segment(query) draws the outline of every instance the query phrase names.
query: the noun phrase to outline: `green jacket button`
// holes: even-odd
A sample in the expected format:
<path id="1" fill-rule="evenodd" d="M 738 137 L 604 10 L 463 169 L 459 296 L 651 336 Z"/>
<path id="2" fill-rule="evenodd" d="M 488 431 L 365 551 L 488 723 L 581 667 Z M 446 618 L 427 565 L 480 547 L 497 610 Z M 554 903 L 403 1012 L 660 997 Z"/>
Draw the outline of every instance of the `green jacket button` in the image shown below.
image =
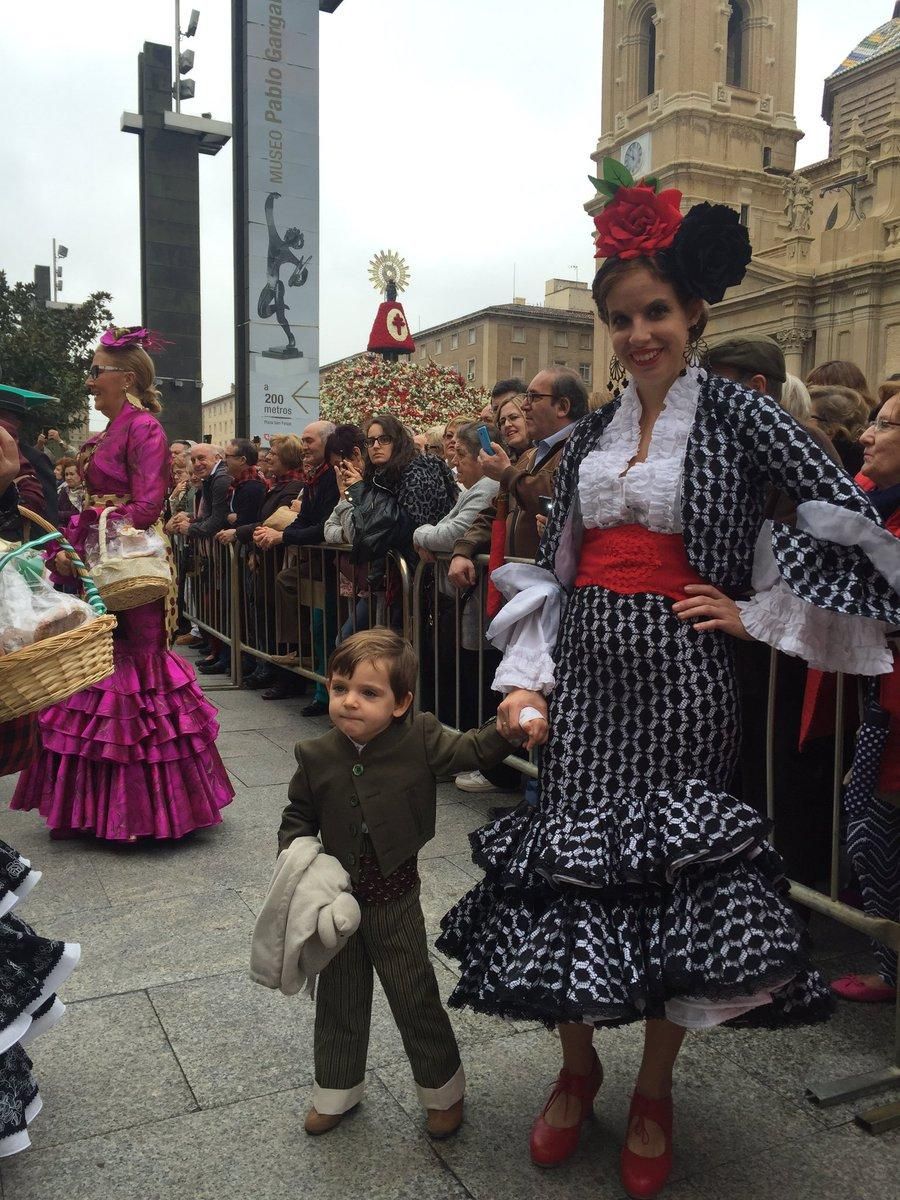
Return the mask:
<path id="1" fill-rule="evenodd" d="M 357 762 L 352 768 L 352 774 L 357 777 L 362 775 L 364 770 L 363 765 Z"/>

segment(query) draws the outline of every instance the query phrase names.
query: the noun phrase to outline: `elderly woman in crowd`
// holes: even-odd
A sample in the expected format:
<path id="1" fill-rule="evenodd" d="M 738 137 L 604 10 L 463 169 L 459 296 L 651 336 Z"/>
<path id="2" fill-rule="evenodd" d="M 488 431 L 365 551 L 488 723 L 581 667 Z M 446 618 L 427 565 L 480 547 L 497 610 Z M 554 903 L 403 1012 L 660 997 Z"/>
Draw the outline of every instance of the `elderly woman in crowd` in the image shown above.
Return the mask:
<path id="1" fill-rule="evenodd" d="M 531 443 L 529 437 L 526 418 L 522 409 L 519 397 L 510 397 L 499 406 L 497 414 L 497 424 L 500 436 L 510 458 L 513 463 L 529 448 Z"/>
<path id="2" fill-rule="evenodd" d="M 436 425 L 426 429 L 424 434 L 425 440 L 425 453 L 431 455 L 441 458 L 445 458 L 445 453 L 443 437 L 445 427 L 440 425 Z"/>
<path id="3" fill-rule="evenodd" d="M 74 458 L 62 457 L 57 464 L 57 468 L 61 468 L 61 482 L 57 496 L 59 519 L 60 527 L 64 525 L 83 509 L 84 497 L 84 488 L 78 466 Z"/>
<path id="4" fill-rule="evenodd" d="M 370 586 L 383 595 L 388 609 L 396 615 L 395 602 L 399 600 L 398 577 L 395 570 L 389 570 L 387 560 L 391 550 L 400 553 L 412 572 L 418 560 L 413 541 L 413 530 L 424 524 L 437 522 L 454 506 L 458 495 L 458 488 L 446 463 L 435 455 L 417 455 L 410 433 L 390 413 L 380 413 L 370 419 L 365 428 L 367 459 L 363 471 L 349 459 L 340 465 L 339 472 L 346 498 L 352 506 L 352 541 L 354 562 L 369 564 L 368 577 Z"/>
<path id="5" fill-rule="evenodd" d="M 856 475 L 862 467 L 863 451 L 859 438 L 868 424 L 871 407 L 870 402 L 858 392 L 848 387 L 830 384 L 811 386 L 809 390 L 812 409 L 810 417 L 820 432 L 830 440 L 844 467 L 852 475 Z"/>
<path id="6" fill-rule="evenodd" d="M 471 418 L 466 416 L 457 416 L 450 419 L 445 425 L 442 438 L 445 460 L 455 473 L 456 463 L 456 434 L 458 429 L 464 425 L 470 423 Z"/>

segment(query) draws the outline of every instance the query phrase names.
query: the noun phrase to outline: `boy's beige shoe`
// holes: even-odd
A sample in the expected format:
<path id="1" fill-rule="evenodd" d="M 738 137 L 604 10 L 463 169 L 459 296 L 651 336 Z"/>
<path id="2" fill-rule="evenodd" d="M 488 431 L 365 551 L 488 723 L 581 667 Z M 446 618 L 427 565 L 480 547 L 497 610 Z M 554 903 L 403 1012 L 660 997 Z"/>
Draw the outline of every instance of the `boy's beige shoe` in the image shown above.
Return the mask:
<path id="1" fill-rule="evenodd" d="M 321 1114 L 312 1106 L 305 1117 L 304 1128 L 306 1133 L 313 1136 L 321 1135 L 331 1131 L 341 1123 L 345 1114 Z"/>
<path id="2" fill-rule="evenodd" d="M 462 1125 L 464 1101 L 462 1098 L 446 1110 L 427 1109 L 426 1127 L 428 1135 L 435 1140 L 442 1140 L 455 1134 Z"/>

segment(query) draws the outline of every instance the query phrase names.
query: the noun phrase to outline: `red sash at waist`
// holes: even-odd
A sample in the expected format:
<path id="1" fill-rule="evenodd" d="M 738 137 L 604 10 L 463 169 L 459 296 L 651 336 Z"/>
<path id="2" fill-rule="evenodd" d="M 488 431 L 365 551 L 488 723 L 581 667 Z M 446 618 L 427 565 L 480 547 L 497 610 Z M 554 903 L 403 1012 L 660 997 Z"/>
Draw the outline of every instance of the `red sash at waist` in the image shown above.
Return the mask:
<path id="1" fill-rule="evenodd" d="M 574 587 L 600 586 L 619 594 L 653 593 L 663 595 L 677 601 L 686 598 L 685 585 L 705 582 L 688 562 L 683 536 L 654 532 L 638 524 L 628 524 L 609 528 L 585 530 Z"/>

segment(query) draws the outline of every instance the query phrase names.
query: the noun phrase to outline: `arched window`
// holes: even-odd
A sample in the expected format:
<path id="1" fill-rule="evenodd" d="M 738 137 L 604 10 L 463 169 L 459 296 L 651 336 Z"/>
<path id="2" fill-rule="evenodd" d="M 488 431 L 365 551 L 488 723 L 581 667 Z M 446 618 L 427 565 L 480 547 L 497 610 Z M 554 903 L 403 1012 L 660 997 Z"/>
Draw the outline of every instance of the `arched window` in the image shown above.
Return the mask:
<path id="1" fill-rule="evenodd" d="M 745 26 L 747 15 L 740 0 L 731 0 L 727 31 L 726 74 L 726 82 L 730 87 L 747 88 L 747 78 L 745 50 Z"/>
<path id="2" fill-rule="evenodd" d="M 640 47 L 641 51 L 640 82 L 641 80 L 640 97 L 649 96 L 656 90 L 656 9 L 651 6 L 645 13 L 641 21 Z"/>

